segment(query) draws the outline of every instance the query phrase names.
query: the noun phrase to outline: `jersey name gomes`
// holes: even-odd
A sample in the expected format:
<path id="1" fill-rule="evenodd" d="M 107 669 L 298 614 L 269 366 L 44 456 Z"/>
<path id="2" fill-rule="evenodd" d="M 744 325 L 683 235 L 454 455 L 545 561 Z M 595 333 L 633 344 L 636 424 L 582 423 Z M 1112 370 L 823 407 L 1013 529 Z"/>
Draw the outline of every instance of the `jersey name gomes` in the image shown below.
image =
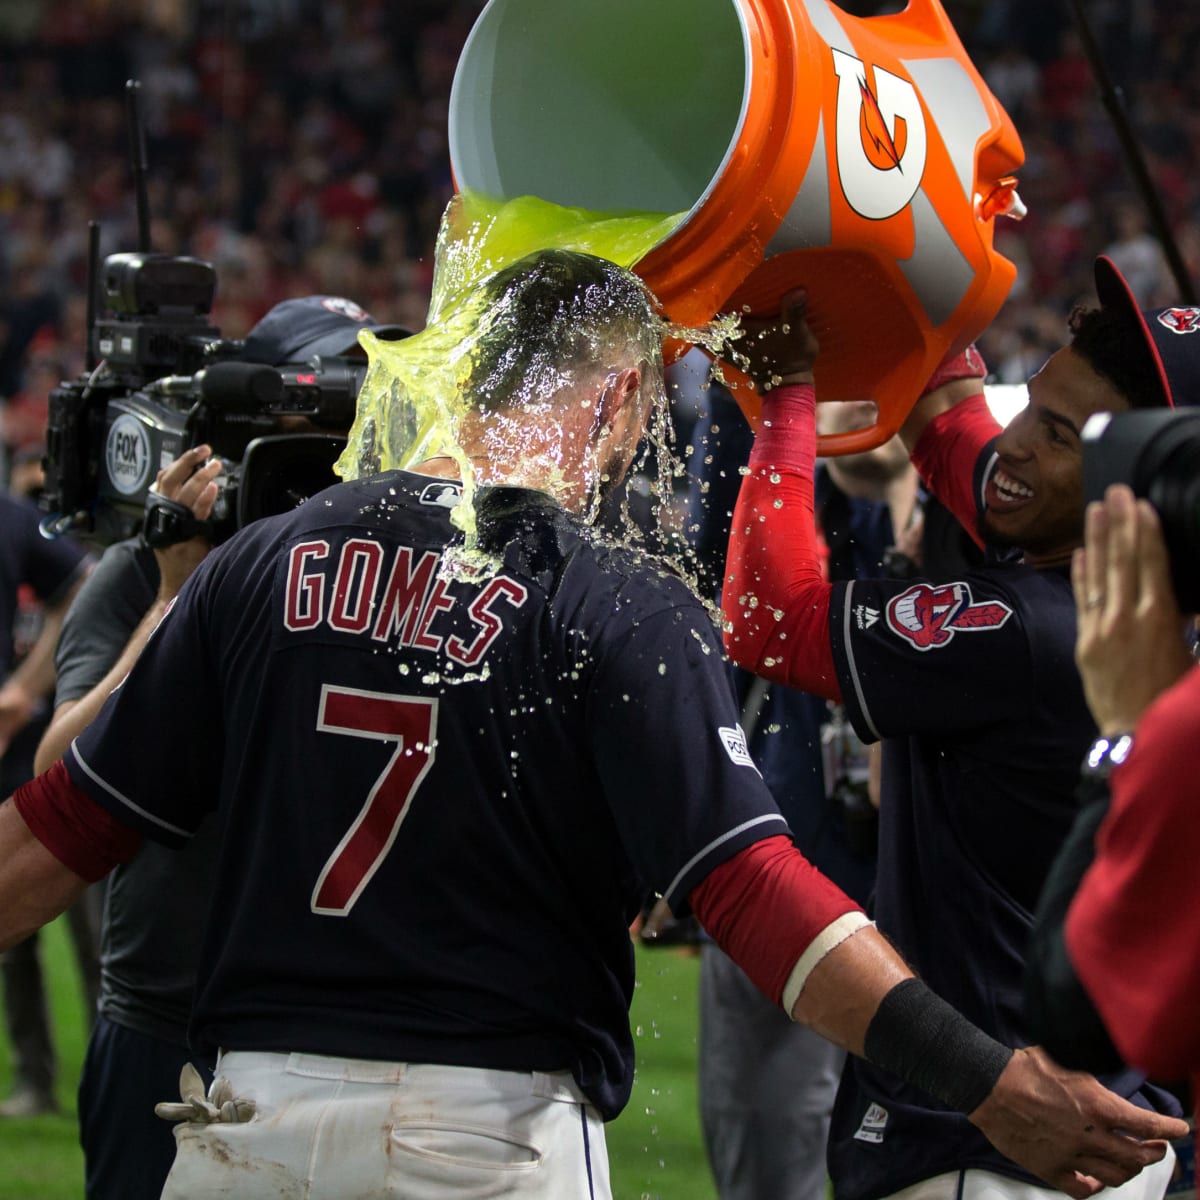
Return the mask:
<path id="1" fill-rule="evenodd" d="M 481 586 L 468 586 L 462 595 L 453 583 L 438 574 L 439 553 L 430 549 L 420 552 L 409 546 L 386 547 L 373 538 L 353 537 L 332 554 L 329 541 L 318 539 L 298 543 L 289 551 L 285 599 L 284 626 L 293 633 L 323 628 L 340 633 L 364 636 L 382 644 L 440 652 L 465 668 L 477 665 L 503 628 L 505 611 L 522 608 L 530 594 L 523 584 L 505 575 L 494 576 Z M 438 632 L 435 626 L 440 613 L 458 612 L 463 605 L 471 626 L 471 634 Z"/>

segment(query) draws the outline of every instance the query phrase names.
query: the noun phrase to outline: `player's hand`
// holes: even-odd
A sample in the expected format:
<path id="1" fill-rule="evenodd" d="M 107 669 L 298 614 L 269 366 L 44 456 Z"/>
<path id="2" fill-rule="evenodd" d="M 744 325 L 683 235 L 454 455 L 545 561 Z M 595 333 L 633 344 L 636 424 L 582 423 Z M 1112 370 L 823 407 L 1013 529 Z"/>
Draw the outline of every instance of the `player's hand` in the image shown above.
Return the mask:
<path id="1" fill-rule="evenodd" d="M 171 464 L 158 472 L 154 490 L 165 497 L 187 506 L 198 520 L 205 521 L 211 514 L 219 492 L 215 478 L 222 469 L 219 460 L 213 459 L 211 446 L 200 445 L 185 452 Z M 159 601 L 166 601 L 174 597 L 211 548 L 211 543 L 203 537 L 196 537 L 170 546 L 154 549 L 160 572 Z"/>
<path id="2" fill-rule="evenodd" d="M 819 350 L 818 340 L 805 319 L 807 292 L 796 290 L 783 295 L 780 315 L 766 319 L 748 316 L 741 318 L 742 335 L 734 344 L 736 365 L 750 376 L 761 391 L 784 384 L 812 383 L 814 366 Z"/>
<path id="3" fill-rule="evenodd" d="M 1126 485 L 1109 487 L 1104 501 L 1087 506 L 1085 548 L 1076 551 L 1071 568 L 1078 615 L 1076 658 L 1082 677 L 1086 698 L 1102 734 L 1112 736 L 1132 731 L 1147 706 L 1164 690 L 1172 685 L 1193 665 L 1183 639 L 1183 624 L 1170 579 L 1168 554 L 1157 515 L 1148 501 L 1138 501 Z"/>
<path id="4" fill-rule="evenodd" d="M 1187 1122 L 1143 1110 L 1108 1090 L 1092 1076 L 1060 1067 L 1040 1048 L 1017 1049 L 988 1098 L 968 1116 L 999 1151 L 1055 1188 L 1081 1200 L 1108 1186 L 1119 1186 L 1165 1155 L 1165 1141 L 1186 1135 Z"/>

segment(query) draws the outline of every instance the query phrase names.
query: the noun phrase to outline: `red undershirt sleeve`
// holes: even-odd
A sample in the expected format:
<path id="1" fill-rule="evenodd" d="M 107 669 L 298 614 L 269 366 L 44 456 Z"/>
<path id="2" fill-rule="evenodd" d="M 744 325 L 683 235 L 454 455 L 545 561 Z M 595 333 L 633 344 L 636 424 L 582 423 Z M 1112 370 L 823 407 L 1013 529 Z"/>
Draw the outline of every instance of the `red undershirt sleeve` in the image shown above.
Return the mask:
<path id="1" fill-rule="evenodd" d="M 1200 830 L 1195 815 L 1200 790 L 1194 770 L 1179 765 L 1193 762 L 1200 725 L 1200 667 L 1196 667 L 1178 683 L 1160 695 L 1138 721 L 1132 753 L 1111 775 L 1112 805 L 1095 838 L 1096 857 L 1075 894 L 1064 927 L 1067 950 L 1076 971 L 1124 1059 L 1141 1068 L 1169 1078 L 1200 1068 L 1200 1027 L 1194 1019 L 1195 997 L 1200 991 L 1200 915 L 1190 901 L 1200 847 Z"/>
<path id="2" fill-rule="evenodd" d="M 977 530 L 980 499 L 976 494 L 976 467 L 984 447 L 1003 430 L 991 413 L 982 389 L 929 421 L 911 454 L 911 459 L 924 483 L 955 517 L 977 544 L 983 545 Z"/>
<path id="3" fill-rule="evenodd" d="M 771 1000 L 781 1004 L 789 1015 L 814 966 L 846 937 L 870 922 L 859 906 L 809 863 L 786 836 L 774 836 L 748 846 L 713 870 L 689 895 L 691 908 L 707 932 Z"/>
<path id="4" fill-rule="evenodd" d="M 14 804 L 31 833 L 65 866 L 89 883 L 98 881 L 117 865 L 129 862 L 142 844 L 141 834 L 122 824 L 72 781 L 64 763 L 60 760 L 44 773 L 20 788 L 13 795 Z"/>
<path id="5" fill-rule="evenodd" d="M 726 649 L 733 661 L 763 677 L 834 700 L 840 699 L 829 631 L 830 585 L 823 577 L 821 552 L 814 516 L 813 479 L 816 446 L 814 389 L 810 384 L 775 388 L 764 400 L 762 421 L 735 506 L 723 593 Z"/>

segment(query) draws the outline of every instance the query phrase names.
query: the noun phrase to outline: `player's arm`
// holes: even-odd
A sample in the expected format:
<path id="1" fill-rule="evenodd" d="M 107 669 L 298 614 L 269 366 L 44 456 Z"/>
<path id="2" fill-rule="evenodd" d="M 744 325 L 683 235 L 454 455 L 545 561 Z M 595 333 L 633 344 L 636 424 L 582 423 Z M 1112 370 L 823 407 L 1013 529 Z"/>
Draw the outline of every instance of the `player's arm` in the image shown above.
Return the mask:
<path id="1" fill-rule="evenodd" d="M 12 738 L 31 720 L 39 702 L 52 695 L 55 679 L 54 652 L 67 610 L 83 581 L 81 574 L 62 596 L 46 609 L 43 624 L 38 637 L 27 655 L 0 687 L 0 756 Z"/>
<path id="2" fill-rule="evenodd" d="M 62 762 L 20 789 L 0 806 L 0 952 L 20 941 L 65 910 L 87 885 L 100 879 L 119 862 L 128 862 L 140 844 L 140 835 L 120 823 L 72 783 Z"/>
<path id="3" fill-rule="evenodd" d="M 987 367 L 973 345 L 965 351 L 943 360 L 901 427 L 901 437 L 923 482 L 978 544 L 982 544 L 977 531 L 980 460 L 985 448 L 1002 430 L 987 405 L 983 385 Z"/>
<path id="4" fill-rule="evenodd" d="M 841 699 L 828 629 L 831 588 L 823 576 L 814 515 L 814 484 L 816 441 L 813 366 L 817 351 L 816 340 L 804 319 L 804 293 L 785 296 L 783 318 L 769 324 L 747 322 L 747 333 L 742 342 L 747 370 L 759 381 L 773 380 L 775 386 L 764 389 L 762 419 L 735 507 L 722 594 L 725 621 L 724 646 L 732 661 L 765 678 L 835 700 Z"/>
<path id="5" fill-rule="evenodd" d="M 85 695 L 59 703 L 37 749 L 35 757 L 35 772 L 42 772 L 63 755 L 70 744 L 96 717 L 108 696 L 126 677 L 183 584 L 207 554 L 210 544 L 198 537 L 154 551 L 160 578 L 157 596 L 137 626 L 116 660 L 101 680 Z M 221 469 L 219 461 L 205 462 L 211 455 L 211 448 L 205 445 L 187 451 L 168 467 L 159 472 L 155 486 L 159 493 L 188 506 L 199 521 L 207 520 L 218 495 L 214 479 Z"/>
<path id="6" fill-rule="evenodd" d="M 950 356 L 942 362 L 928 382 L 900 428 L 900 436 L 911 456 L 932 421 L 945 415 L 965 401 L 983 396 L 983 380 L 986 375 L 986 364 L 973 344 L 961 353 Z"/>
<path id="7" fill-rule="evenodd" d="M 745 848 L 711 872 L 688 896 L 703 926 L 769 997 L 782 1004 L 793 1018 L 850 1051 L 903 1078 L 969 1117 L 1000 1151 L 1053 1186 L 1077 1198 L 1092 1195 L 1102 1186 L 1118 1185 L 1164 1155 L 1165 1146 L 1133 1139 L 1181 1137 L 1187 1125 L 1140 1109 L 1112 1093 L 1091 1077 L 1063 1070 L 1037 1050 L 1010 1051 L 979 1030 L 917 980 L 894 949 L 836 887 L 813 869 L 785 837 L 773 837 Z"/>
<path id="8" fill-rule="evenodd" d="M 109 695 L 126 677 L 165 612 L 168 602 L 156 600 L 137 627 L 117 661 L 101 681 L 86 695 L 79 699 L 66 701 L 56 707 L 53 717 L 38 746 L 35 757 L 34 770 L 39 773 L 46 770 L 63 755 L 74 738 L 88 726 L 100 711 Z"/>

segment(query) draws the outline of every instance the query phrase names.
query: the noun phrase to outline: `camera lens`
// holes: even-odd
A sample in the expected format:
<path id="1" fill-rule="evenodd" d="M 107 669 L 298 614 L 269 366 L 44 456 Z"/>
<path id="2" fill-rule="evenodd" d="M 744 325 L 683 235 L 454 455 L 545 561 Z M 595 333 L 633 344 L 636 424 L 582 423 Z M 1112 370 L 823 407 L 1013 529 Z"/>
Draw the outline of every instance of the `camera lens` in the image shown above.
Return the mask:
<path id="1" fill-rule="evenodd" d="M 1147 448 L 1143 469 L 1134 483 L 1135 494 L 1146 496 L 1160 516 L 1170 559 L 1173 582 L 1181 609 L 1188 612 L 1200 611 L 1200 413 L 1178 414 L 1182 419 L 1165 426 Z"/>
<path id="2" fill-rule="evenodd" d="M 1093 418 L 1084 429 L 1084 488 L 1086 501 L 1102 499 L 1109 484 L 1126 482 L 1137 496 L 1148 499 L 1161 520 L 1170 561 L 1172 579 L 1180 609 L 1188 613 L 1200 611 L 1200 409 L 1151 409 Z"/>

